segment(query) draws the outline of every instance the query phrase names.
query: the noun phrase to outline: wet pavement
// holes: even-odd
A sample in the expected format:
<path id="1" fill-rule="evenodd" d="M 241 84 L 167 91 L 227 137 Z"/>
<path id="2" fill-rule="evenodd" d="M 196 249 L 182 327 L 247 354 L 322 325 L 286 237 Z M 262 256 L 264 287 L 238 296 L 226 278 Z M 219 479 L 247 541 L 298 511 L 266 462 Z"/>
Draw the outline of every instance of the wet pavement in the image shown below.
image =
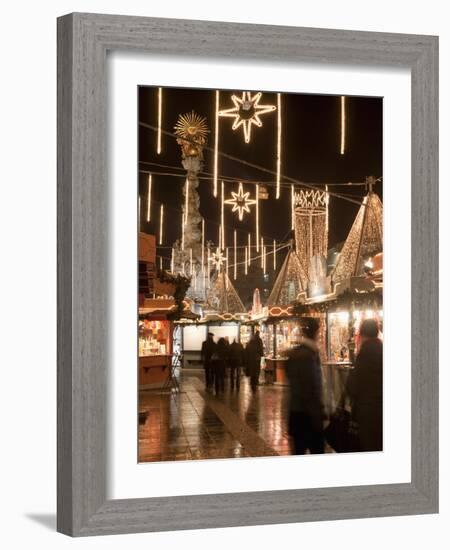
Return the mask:
<path id="1" fill-rule="evenodd" d="M 247 377 L 242 377 L 240 390 L 230 390 L 228 378 L 224 394 L 216 396 L 211 392 L 205 390 L 202 370 L 183 370 L 180 376 L 178 392 L 172 391 L 151 390 L 141 391 L 139 397 L 139 462 L 186 460 L 216 458 L 230 458 L 287 455 L 292 454 L 287 429 L 287 387 L 278 385 L 260 385 L 255 393 L 251 391 Z"/>

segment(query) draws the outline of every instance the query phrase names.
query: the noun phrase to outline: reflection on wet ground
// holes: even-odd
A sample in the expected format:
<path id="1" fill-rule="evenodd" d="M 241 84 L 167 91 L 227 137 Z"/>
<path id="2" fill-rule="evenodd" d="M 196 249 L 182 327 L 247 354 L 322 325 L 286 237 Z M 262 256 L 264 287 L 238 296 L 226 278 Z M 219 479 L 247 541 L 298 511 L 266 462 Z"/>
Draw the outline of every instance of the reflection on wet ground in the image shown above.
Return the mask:
<path id="1" fill-rule="evenodd" d="M 287 433 L 287 388 L 279 385 L 260 385 L 256 393 L 252 393 L 247 378 L 243 377 L 239 392 L 230 390 L 227 384 L 224 394 L 217 396 L 204 390 L 203 372 L 198 370 L 183 370 L 180 379 L 180 392 L 153 390 L 141 391 L 139 398 L 139 462 L 185 460 L 215 458 L 230 458 L 287 455 L 291 454 L 289 437 Z"/>

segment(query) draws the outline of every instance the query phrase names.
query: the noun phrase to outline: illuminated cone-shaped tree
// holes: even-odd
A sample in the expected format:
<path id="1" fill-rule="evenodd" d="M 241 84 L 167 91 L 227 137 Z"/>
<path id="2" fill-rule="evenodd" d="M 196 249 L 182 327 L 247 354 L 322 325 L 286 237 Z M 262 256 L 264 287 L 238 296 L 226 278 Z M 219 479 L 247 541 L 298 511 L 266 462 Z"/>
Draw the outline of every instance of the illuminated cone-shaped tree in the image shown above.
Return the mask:
<path id="1" fill-rule="evenodd" d="M 221 314 L 227 313 L 232 314 L 246 313 L 246 310 L 234 286 L 228 276 L 226 269 L 222 268 L 217 274 L 209 290 L 207 302 L 213 310 Z"/>
<path id="2" fill-rule="evenodd" d="M 370 257 L 382 251 L 383 247 L 383 233 L 382 228 L 383 210 L 383 206 L 379 197 L 370 189 L 368 194 L 365 197 L 339 256 L 332 274 L 332 279 L 333 283 L 343 281 L 355 276 L 361 276 L 364 272 L 364 264 Z"/>
<path id="3" fill-rule="evenodd" d="M 269 296 L 267 305 L 272 306 L 286 306 L 296 301 L 299 293 L 306 289 L 307 281 L 307 276 L 299 259 L 295 250 L 290 249 L 285 259 Z"/>

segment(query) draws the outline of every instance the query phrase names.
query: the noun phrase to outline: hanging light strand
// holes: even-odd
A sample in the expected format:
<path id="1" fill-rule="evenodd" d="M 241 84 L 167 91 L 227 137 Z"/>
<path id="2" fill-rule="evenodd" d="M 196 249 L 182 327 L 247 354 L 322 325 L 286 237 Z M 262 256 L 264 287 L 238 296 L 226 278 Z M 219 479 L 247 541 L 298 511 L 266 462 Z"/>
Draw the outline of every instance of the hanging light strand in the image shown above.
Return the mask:
<path id="1" fill-rule="evenodd" d="M 163 234 L 164 214 L 164 206 L 162 203 L 160 206 L 160 218 L 159 237 L 159 243 L 160 245 L 163 244 Z"/>
<path id="2" fill-rule="evenodd" d="M 235 228 L 234 233 L 234 258 L 233 275 L 235 281 L 237 277 L 237 233 Z"/>
<path id="3" fill-rule="evenodd" d="M 345 96 L 341 96 L 341 133 L 340 154 L 344 155 L 345 151 L 346 131 L 346 109 L 345 111 L 346 104 L 346 100 Z"/>
<path id="4" fill-rule="evenodd" d="M 259 223 L 259 184 L 256 184 L 256 251 L 259 252 L 259 236 L 260 232 Z"/>
<path id="5" fill-rule="evenodd" d="M 260 244 L 261 252 L 261 268 L 265 269 L 264 268 L 264 259 L 265 255 L 264 250 L 264 239 L 265 238 L 261 237 L 261 246 Z"/>
<path id="6" fill-rule="evenodd" d="M 276 270 L 277 265 L 276 250 L 276 241 L 274 238 L 273 243 L 273 270 Z"/>
<path id="7" fill-rule="evenodd" d="M 151 205 L 152 185 L 152 174 L 148 174 L 148 184 L 147 203 L 147 222 L 150 222 L 151 218 Z"/>
<path id="8" fill-rule="evenodd" d="M 219 102 L 220 92 L 216 89 L 215 98 L 215 131 L 214 154 L 214 159 L 213 182 L 213 193 L 214 197 L 217 197 L 218 171 L 218 156 L 219 134 Z"/>
<path id="9" fill-rule="evenodd" d="M 224 181 L 221 181 L 221 229 L 222 233 L 221 236 L 222 244 L 222 248 L 225 248 L 225 236 L 224 215 Z"/>
<path id="10" fill-rule="evenodd" d="M 162 146 L 162 133 L 161 129 L 162 125 L 162 98 L 163 92 L 161 87 L 159 87 L 158 90 L 158 121 L 157 142 L 157 155 L 161 154 Z"/>
<path id="11" fill-rule="evenodd" d="M 247 260 L 248 262 L 248 266 L 252 265 L 251 264 L 251 235 L 252 234 L 248 233 L 248 256 Z"/>
<path id="12" fill-rule="evenodd" d="M 280 193 L 281 171 L 281 131 L 282 127 L 281 112 L 281 94 L 277 92 L 277 145 L 276 168 L 276 199 L 280 199 Z"/>
<path id="13" fill-rule="evenodd" d="M 246 246 L 245 251 L 245 255 L 244 270 L 246 276 L 248 273 L 248 249 Z"/>
<path id="14" fill-rule="evenodd" d="M 185 185 L 185 211 L 184 220 L 186 226 L 188 222 L 189 202 L 189 184 L 190 186 L 189 178 L 186 178 Z"/>

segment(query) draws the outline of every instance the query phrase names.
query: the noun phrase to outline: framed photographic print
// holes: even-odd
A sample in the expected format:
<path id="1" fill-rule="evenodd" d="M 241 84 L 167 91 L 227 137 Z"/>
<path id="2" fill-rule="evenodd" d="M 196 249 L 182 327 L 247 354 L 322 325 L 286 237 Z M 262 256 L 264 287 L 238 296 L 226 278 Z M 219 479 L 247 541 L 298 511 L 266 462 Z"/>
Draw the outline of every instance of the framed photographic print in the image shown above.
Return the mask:
<path id="1" fill-rule="evenodd" d="M 294 522 L 438 512 L 438 437 L 437 286 L 438 44 L 437 37 L 71 13 L 58 20 L 58 531 L 75 536 Z"/>

